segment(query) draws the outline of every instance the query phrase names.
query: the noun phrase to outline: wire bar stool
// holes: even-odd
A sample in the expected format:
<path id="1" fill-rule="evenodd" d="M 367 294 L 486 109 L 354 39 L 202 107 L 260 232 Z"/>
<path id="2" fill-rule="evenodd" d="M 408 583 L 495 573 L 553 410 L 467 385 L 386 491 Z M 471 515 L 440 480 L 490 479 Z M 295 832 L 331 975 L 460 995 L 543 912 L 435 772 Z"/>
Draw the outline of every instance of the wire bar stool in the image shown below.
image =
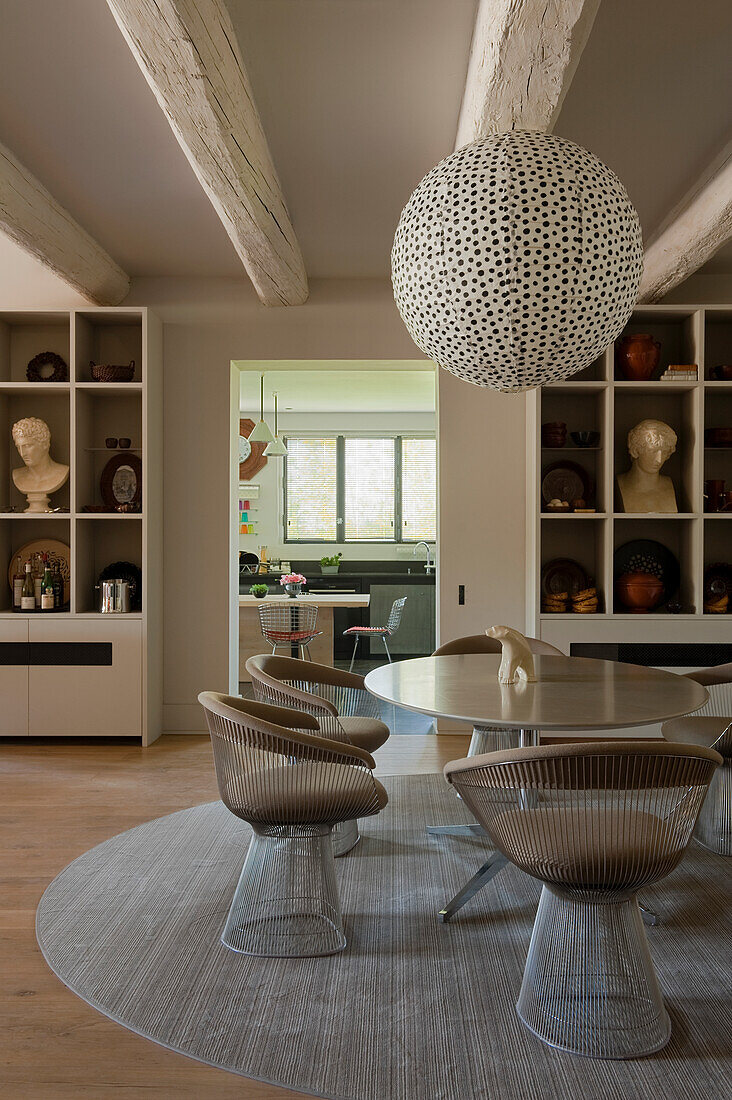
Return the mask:
<path id="1" fill-rule="evenodd" d="M 518 1014 L 527 1028 L 550 1046 L 591 1057 L 617 1059 L 636 1057 L 658 1050 L 669 1041 L 671 1027 L 651 958 L 636 897 L 638 890 L 667 876 L 680 861 L 690 840 L 708 785 L 722 757 L 705 747 L 658 742 L 607 742 L 516 749 L 455 761 L 445 766 L 445 775 L 484 826 L 498 850 L 524 872 L 542 881 L 543 887 L 517 1005 Z"/>
<path id="2" fill-rule="evenodd" d="M 293 958 L 329 955 L 346 947 L 330 834 L 333 826 L 352 817 L 377 814 L 389 801 L 382 785 L 373 777 L 374 759 L 363 750 L 320 737 L 316 718 L 304 713 L 213 692 L 204 692 L 197 696 L 206 714 L 221 799 L 230 811 L 253 826 L 253 834 L 221 937 L 223 944 L 234 951 L 255 956 Z"/>
<path id="3" fill-rule="evenodd" d="M 353 744 L 371 753 L 389 738 L 389 729 L 380 719 L 376 699 L 364 688 L 364 677 L 328 666 L 275 655 L 258 655 L 247 659 L 246 667 L 251 678 L 255 698 L 278 706 L 295 708 L 316 717 L 321 735 L 341 743 Z M 335 826 L 332 835 L 334 856 L 342 856 L 352 849 L 360 839 L 358 821 L 354 819 Z"/>
<path id="4" fill-rule="evenodd" d="M 386 626 L 357 626 L 351 627 L 344 631 L 343 636 L 354 636 L 354 647 L 350 664 L 348 671 L 352 672 L 359 644 L 360 638 L 380 637 L 383 642 L 389 664 L 392 660 L 386 639 L 393 636 L 399 628 L 407 597 L 403 597 L 394 601 L 391 608 Z"/>
<path id="5" fill-rule="evenodd" d="M 316 605 L 300 604 L 295 600 L 289 600 L 280 604 L 275 603 L 265 604 L 257 609 L 259 616 L 262 635 L 272 646 L 272 653 L 275 653 L 278 647 L 298 648 L 301 657 L 310 657 L 309 643 L 323 632 L 316 629 L 318 610 Z"/>

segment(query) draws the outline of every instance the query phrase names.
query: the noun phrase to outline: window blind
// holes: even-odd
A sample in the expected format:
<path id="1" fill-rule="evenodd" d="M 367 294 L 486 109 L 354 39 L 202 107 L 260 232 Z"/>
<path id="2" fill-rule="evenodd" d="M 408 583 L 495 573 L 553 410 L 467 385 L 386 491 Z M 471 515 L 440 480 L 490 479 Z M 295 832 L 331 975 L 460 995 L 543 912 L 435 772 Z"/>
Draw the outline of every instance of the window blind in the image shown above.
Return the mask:
<path id="1" fill-rule="evenodd" d="M 433 541 L 436 537 L 436 440 L 429 439 L 403 438 L 402 443 L 402 537 L 403 541 Z"/>
<path id="2" fill-rule="evenodd" d="M 337 442 L 335 437 L 325 438 L 287 438 L 286 479 L 287 514 L 286 519 L 286 539 L 308 541 L 336 541 L 337 534 Z"/>
<path id="3" fill-rule="evenodd" d="M 389 439 L 347 438 L 345 442 L 345 539 L 360 541 L 391 541 L 395 539 L 394 519 L 395 497 L 395 440 Z"/>

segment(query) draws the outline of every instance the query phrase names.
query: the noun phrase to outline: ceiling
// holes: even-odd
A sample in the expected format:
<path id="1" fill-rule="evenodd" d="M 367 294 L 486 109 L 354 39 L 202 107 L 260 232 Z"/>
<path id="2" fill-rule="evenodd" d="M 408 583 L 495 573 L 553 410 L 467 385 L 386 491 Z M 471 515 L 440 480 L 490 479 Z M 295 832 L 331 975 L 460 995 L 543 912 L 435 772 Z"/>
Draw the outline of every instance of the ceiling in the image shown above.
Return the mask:
<path id="1" fill-rule="evenodd" d="M 229 6 L 310 278 L 388 277 L 391 240 L 400 210 L 419 179 L 434 163 L 452 151 L 477 0 L 229 0 Z M 242 267 L 103 0 L 25 0 L 3 4 L 3 32 L 0 36 L 0 137 L 132 277 L 145 275 L 245 277 Z M 555 131 L 587 146 L 618 172 L 636 205 L 647 237 L 727 139 L 732 83 L 728 54 L 732 31 L 732 4 L 727 0 L 697 0 L 691 19 L 687 0 L 603 0 Z M 12 289 L 14 269 L 6 251 L 0 248 L 0 296 Z M 732 271 L 732 246 L 714 258 L 709 270 Z"/>
<path id="2" fill-rule="evenodd" d="M 398 363 L 390 364 L 388 369 L 374 369 L 375 363 L 349 362 L 340 370 L 313 370 L 305 368 L 305 364 L 278 371 L 267 370 L 265 374 L 265 409 L 268 414 L 273 408 L 272 393 L 278 393 L 278 409 L 280 413 L 345 413 L 378 413 L 414 412 L 435 413 L 435 370 L 398 369 Z M 245 370 L 241 372 L 240 391 L 240 409 L 250 412 L 259 408 L 259 372 Z"/>

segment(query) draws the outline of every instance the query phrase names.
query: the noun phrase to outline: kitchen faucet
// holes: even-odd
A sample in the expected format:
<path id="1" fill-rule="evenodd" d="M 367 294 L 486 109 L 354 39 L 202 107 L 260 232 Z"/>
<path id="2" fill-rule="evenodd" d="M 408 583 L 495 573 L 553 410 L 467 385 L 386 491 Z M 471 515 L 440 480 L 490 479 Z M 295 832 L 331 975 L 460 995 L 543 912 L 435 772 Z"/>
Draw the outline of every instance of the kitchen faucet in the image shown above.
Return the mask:
<path id="1" fill-rule="evenodd" d="M 424 569 L 427 574 L 431 573 L 435 566 L 435 564 L 432 558 L 430 546 L 427 542 L 421 541 L 415 545 L 413 552 L 413 557 L 415 556 L 418 549 L 422 546 L 426 547 L 427 554 L 427 558 Z"/>

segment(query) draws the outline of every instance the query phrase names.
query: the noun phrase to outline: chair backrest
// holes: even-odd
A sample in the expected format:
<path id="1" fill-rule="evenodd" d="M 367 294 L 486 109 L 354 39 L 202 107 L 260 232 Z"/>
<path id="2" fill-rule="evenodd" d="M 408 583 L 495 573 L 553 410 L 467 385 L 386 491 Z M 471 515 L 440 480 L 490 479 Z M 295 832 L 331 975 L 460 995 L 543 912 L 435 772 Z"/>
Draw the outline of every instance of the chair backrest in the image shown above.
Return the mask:
<path id="1" fill-rule="evenodd" d="M 246 668 L 251 676 L 255 698 L 281 706 L 294 707 L 317 717 L 322 735 L 346 743 L 351 743 L 337 718 L 341 715 L 379 718 L 378 706 L 375 699 L 365 688 L 362 676 L 313 662 L 308 662 L 289 657 L 262 654 L 248 658 Z"/>
<path id="2" fill-rule="evenodd" d="M 316 628 L 318 609 L 316 605 L 299 603 L 296 599 L 288 600 L 275 603 L 265 604 L 258 608 L 261 629 L 263 636 L 272 642 L 286 642 L 288 635 L 314 632 Z"/>
<path id="3" fill-rule="evenodd" d="M 715 751 L 695 745 L 651 741 L 586 743 L 508 750 L 455 761 L 445 765 L 445 775 L 488 832 L 496 846 L 531 875 L 533 852 L 559 849 L 559 854 L 579 845 L 590 851 L 596 869 L 601 866 L 603 854 L 627 851 L 629 864 L 623 872 L 633 885 L 654 880 L 673 869 L 689 841 L 711 778 L 722 758 Z M 516 853 L 517 814 L 522 815 L 526 860 Z"/>
<path id="4" fill-rule="evenodd" d="M 370 755 L 355 747 L 337 743 L 320 735 L 316 717 L 303 712 L 213 692 L 203 692 L 198 697 L 205 713 L 211 739 L 219 791 L 223 802 L 236 815 L 260 827 L 342 820 L 339 787 L 347 782 L 350 792 L 354 787 L 363 794 L 364 813 L 373 811 L 365 808 L 377 802 L 372 773 L 374 762 Z M 345 766 L 348 772 L 334 771 L 333 765 Z"/>
<path id="5" fill-rule="evenodd" d="M 457 638 L 438 647 L 434 652 L 433 656 L 488 653 L 493 654 L 501 652 L 502 647 L 499 641 L 483 634 Z M 565 656 L 561 651 L 547 642 L 534 638 L 526 638 L 532 653 L 537 655 Z"/>
<path id="6" fill-rule="evenodd" d="M 403 611 L 407 597 L 402 597 L 394 601 L 391 608 L 386 627 L 391 636 L 399 629 Z"/>
<path id="7" fill-rule="evenodd" d="M 721 717 L 732 714 L 732 662 L 710 667 L 685 674 L 689 678 L 706 687 L 709 694 L 709 698 L 702 708 L 694 712 L 694 716 L 708 716 Z"/>

